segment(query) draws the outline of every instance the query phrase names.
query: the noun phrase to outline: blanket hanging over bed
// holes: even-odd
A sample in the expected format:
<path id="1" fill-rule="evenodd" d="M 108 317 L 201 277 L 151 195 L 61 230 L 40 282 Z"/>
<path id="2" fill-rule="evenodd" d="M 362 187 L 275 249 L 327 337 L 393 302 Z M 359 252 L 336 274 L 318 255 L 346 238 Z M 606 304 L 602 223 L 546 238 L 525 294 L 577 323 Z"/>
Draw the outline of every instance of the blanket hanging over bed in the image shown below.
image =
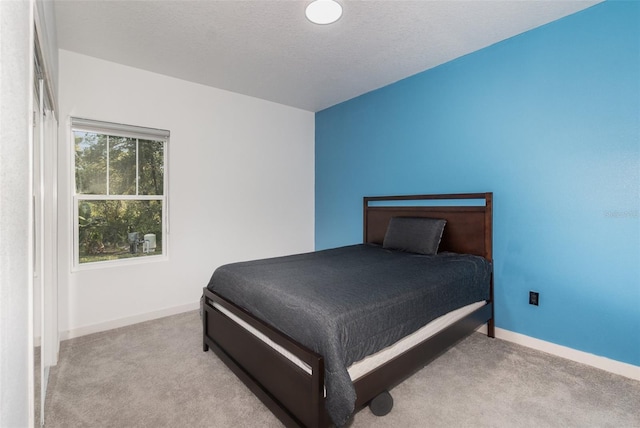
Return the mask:
<path id="1" fill-rule="evenodd" d="M 327 411 L 337 427 L 344 425 L 354 411 L 355 391 L 347 371 L 349 365 L 392 344 L 438 317 L 465 305 L 489 299 L 491 264 L 482 257 L 449 253 L 427 256 L 387 250 L 375 245 L 361 244 L 316 252 L 226 265 L 216 269 L 207 288 L 233 302 L 324 357 Z"/>

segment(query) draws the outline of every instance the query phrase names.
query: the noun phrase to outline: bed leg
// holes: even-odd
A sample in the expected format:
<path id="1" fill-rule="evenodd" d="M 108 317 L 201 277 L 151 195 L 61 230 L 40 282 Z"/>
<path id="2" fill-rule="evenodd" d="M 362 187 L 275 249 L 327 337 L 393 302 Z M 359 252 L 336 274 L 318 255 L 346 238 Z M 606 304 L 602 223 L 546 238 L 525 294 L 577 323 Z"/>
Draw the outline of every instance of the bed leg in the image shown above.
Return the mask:
<path id="1" fill-rule="evenodd" d="M 203 294 L 200 299 L 200 310 L 199 310 L 201 321 L 202 319 L 203 335 L 203 351 L 208 353 L 209 347 L 205 340 L 204 341 L 204 337 L 206 337 L 207 325 L 207 315 L 208 315 L 204 308 L 205 300 L 204 291 Z"/>
<path id="2" fill-rule="evenodd" d="M 376 416 L 384 416 L 388 414 L 392 410 L 393 406 L 393 399 L 391 395 L 388 391 L 384 391 L 373 398 L 369 404 L 369 407 L 372 413 Z"/>
<path id="3" fill-rule="evenodd" d="M 487 336 L 491 338 L 495 338 L 495 323 L 493 318 L 489 320 L 487 324 Z"/>

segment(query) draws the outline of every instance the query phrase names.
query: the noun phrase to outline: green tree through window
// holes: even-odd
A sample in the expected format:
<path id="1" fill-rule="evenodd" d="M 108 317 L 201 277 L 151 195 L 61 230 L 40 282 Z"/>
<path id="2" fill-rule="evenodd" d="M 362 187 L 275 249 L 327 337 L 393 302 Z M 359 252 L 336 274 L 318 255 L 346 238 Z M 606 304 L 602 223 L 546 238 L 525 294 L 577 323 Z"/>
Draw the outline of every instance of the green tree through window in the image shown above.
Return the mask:
<path id="1" fill-rule="evenodd" d="M 78 119 L 72 119 L 72 130 L 74 145 L 75 193 L 76 218 L 75 231 L 77 253 L 76 264 L 163 255 L 165 250 L 166 212 L 166 147 L 168 140 L 168 131 L 164 131 Z"/>

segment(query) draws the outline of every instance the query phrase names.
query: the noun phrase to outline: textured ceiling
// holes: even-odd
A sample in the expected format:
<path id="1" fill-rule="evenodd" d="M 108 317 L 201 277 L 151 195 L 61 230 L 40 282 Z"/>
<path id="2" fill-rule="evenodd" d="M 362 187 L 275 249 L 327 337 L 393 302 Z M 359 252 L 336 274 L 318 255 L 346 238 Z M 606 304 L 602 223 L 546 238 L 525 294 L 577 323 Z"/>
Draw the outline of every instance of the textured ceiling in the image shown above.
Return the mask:
<path id="1" fill-rule="evenodd" d="M 58 42 L 60 48 L 134 67 L 315 112 L 425 70 L 588 7 L 601 1 L 549 0 L 446 1 L 370 0 L 339 0 L 343 6 L 344 16 L 333 25 L 319 26 L 306 21 L 304 10 L 309 1 L 291 0 L 181 0 L 175 1 L 55 0 Z"/>

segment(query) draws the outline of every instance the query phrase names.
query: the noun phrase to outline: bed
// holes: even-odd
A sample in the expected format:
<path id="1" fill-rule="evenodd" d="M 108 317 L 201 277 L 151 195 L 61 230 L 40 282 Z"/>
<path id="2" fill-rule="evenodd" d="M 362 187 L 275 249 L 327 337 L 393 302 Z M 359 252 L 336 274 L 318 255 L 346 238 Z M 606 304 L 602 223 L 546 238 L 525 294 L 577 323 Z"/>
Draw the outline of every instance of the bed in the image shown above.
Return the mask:
<path id="1" fill-rule="evenodd" d="M 286 426 L 303 426 L 316 427 L 345 424 L 345 416 L 369 404 L 376 415 L 388 412 L 392 404 L 390 389 L 485 323 L 489 337 L 493 337 L 492 212 L 492 193 L 473 194 L 367 197 L 363 198 L 363 244 L 301 255 L 228 265 L 217 269 L 203 293 L 203 351 L 212 349 L 220 358 Z M 390 232 L 399 224 L 417 221 L 424 223 L 446 222 L 442 236 L 438 236 L 437 255 L 426 252 L 418 255 L 391 246 Z M 447 288 L 445 303 L 437 303 L 433 309 L 412 312 L 406 307 L 397 312 L 400 318 L 397 324 L 389 307 L 402 300 L 422 309 L 431 296 L 425 287 L 412 287 L 403 277 L 420 278 L 428 275 L 413 271 L 415 265 L 434 264 L 429 269 L 450 283 L 465 285 Z M 365 297 L 369 310 L 351 311 L 350 297 L 364 294 L 343 289 L 342 282 L 349 282 L 354 288 L 359 281 L 370 288 L 385 271 L 394 271 L 395 287 L 410 295 L 411 299 L 393 297 L 393 304 L 377 302 L 378 289 L 373 287 Z M 473 288 L 449 266 L 467 266 L 487 288 L 461 297 L 464 302 L 454 307 L 449 302 L 453 290 Z M 347 329 L 358 323 L 378 329 L 372 334 L 367 326 L 365 334 L 376 335 L 384 329 L 385 338 L 371 340 L 355 327 L 353 332 Z M 309 294 L 310 300 L 303 304 L 294 298 L 299 281 L 312 284 L 302 294 Z M 335 276 L 335 264 L 356 270 L 347 281 Z M 324 295 L 338 293 L 339 301 L 334 308 L 324 308 Z M 252 289 L 236 291 L 246 277 L 257 281 Z M 328 282 L 342 284 L 321 292 L 315 290 Z M 353 312 L 359 317 L 335 321 L 344 312 Z M 389 325 L 376 327 L 373 318 L 385 320 Z M 352 342 L 366 343 L 366 347 L 343 347 Z M 353 267 L 359 260 L 367 261 L 368 268 Z M 261 307 L 262 300 L 273 300 L 270 306 Z M 365 277 L 371 269 L 373 278 Z M 314 321 L 328 317 L 326 322 Z M 327 332 L 313 330 L 326 328 Z"/>

